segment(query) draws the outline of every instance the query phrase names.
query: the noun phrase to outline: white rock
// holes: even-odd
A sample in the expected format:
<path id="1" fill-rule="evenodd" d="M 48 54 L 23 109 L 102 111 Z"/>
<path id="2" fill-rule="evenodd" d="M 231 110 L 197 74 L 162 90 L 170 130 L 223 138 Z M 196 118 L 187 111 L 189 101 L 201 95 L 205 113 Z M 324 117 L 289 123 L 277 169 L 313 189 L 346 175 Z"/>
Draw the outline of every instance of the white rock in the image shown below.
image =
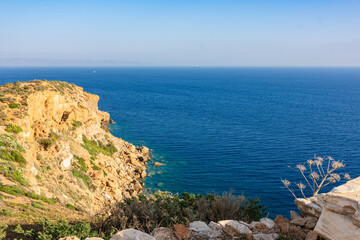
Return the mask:
<path id="1" fill-rule="evenodd" d="M 261 223 L 258 221 L 252 221 L 250 224 L 250 229 L 256 228 L 257 224 Z"/>
<path id="2" fill-rule="evenodd" d="M 60 164 L 60 167 L 64 169 L 66 169 L 70 167 L 71 165 L 71 161 L 73 157 L 73 155 L 71 155 L 69 156 L 63 160 Z"/>
<path id="3" fill-rule="evenodd" d="M 216 222 L 211 221 L 208 226 L 212 229 L 215 230 L 221 230 L 222 228 L 222 226 L 218 223 L 214 223 Z"/>
<path id="4" fill-rule="evenodd" d="M 240 234 L 252 234 L 252 232 L 246 225 L 242 224 L 237 221 L 233 220 L 224 220 L 217 222 L 224 228 L 226 228 L 226 226 L 230 226 L 231 227 L 235 230 Z"/>
<path id="5" fill-rule="evenodd" d="M 95 237 L 91 237 L 89 238 L 84 239 L 86 240 L 103 240 L 103 238 Z"/>
<path id="6" fill-rule="evenodd" d="M 268 229 L 272 229 L 275 225 L 275 223 L 272 219 L 268 218 L 264 218 L 260 219 L 260 222 L 264 224 Z"/>
<path id="7" fill-rule="evenodd" d="M 155 238 L 150 235 L 134 229 L 127 229 L 116 233 L 115 235 L 110 238 L 110 240 L 156 240 Z"/>
<path id="8" fill-rule="evenodd" d="M 360 239 L 360 177 L 349 181 L 345 184 L 333 189 L 332 191 L 323 195 L 322 200 L 323 198 L 324 207 L 314 230 L 317 233 L 322 237 L 326 239 L 340 239 L 355 240 Z"/>
<path id="9" fill-rule="evenodd" d="M 203 235 L 207 236 L 211 238 L 213 237 L 217 237 L 222 234 L 221 233 L 220 231 L 216 231 L 210 228 L 205 222 L 199 221 L 195 221 L 191 223 L 188 229 L 198 233 L 202 235 Z"/>
<path id="10" fill-rule="evenodd" d="M 319 217 L 321 213 L 322 209 L 322 207 L 318 204 L 314 202 L 315 200 L 315 198 L 299 198 L 294 200 L 294 202 L 297 207 L 303 214 L 312 216 Z"/>
<path id="11" fill-rule="evenodd" d="M 253 237 L 255 240 L 276 240 L 279 236 L 279 235 L 274 233 L 272 234 L 254 234 Z"/>
<path id="12" fill-rule="evenodd" d="M 32 166 L 30 170 L 31 173 L 36 176 L 38 173 L 37 169 L 33 166 Z"/>

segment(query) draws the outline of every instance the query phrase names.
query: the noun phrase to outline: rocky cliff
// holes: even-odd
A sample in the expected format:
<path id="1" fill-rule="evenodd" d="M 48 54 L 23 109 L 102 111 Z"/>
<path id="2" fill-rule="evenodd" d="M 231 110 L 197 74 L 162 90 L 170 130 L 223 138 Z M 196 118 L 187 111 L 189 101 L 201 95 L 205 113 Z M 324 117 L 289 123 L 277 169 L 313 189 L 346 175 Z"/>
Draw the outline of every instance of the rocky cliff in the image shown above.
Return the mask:
<path id="1" fill-rule="evenodd" d="M 33 219 L 37 218 L 36 214 L 50 214 L 52 210 L 57 211 L 52 215 L 68 215 L 73 213 L 75 209 L 92 213 L 96 211 L 106 202 L 118 201 L 125 197 L 135 196 L 142 191 L 143 184 L 142 180 L 146 175 L 146 163 L 149 159 L 149 149 L 145 147 L 137 147 L 119 138 L 113 136 L 107 129 L 110 119 L 109 114 L 98 109 L 99 96 L 87 93 L 80 87 L 60 81 L 45 81 L 35 80 L 28 82 L 17 82 L 13 84 L 6 84 L 0 87 L 0 107 L 1 111 L 0 136 L 0 204 L 3 208 L 0 217 L 31 218 L 34 211 Z"/>

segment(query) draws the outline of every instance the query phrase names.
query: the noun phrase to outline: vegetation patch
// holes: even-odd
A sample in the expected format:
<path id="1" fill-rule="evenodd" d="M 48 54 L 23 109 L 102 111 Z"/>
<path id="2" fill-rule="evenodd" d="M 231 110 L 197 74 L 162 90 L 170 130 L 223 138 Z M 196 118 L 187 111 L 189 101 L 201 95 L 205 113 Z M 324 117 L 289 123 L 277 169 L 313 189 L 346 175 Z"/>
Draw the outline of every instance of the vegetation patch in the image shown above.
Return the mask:
<path id="1" fill-rule="evenodd" d="M 22 189 L 17 186 L 3 185 L 5 184 L 0 183 L 0 191 L 3 192 L 7 193 L 11 195 L 20 196 L 26 196 L 33 199 L 40 200 L 46 203 L 50 204 L 54 204 L 54 201 L 50 199 L 43 196 L 26 191 Z"/>
<path id="2" fill-rule="evenodd" d="M 13 149 L 17 150 L 21 152 L 25 152 L 25 151 L 21 144 L 18 143 L 13 137 L 6 134 L 0 134 L 0 146 L 13 148 Z"/>
<path id="3" fill-rule="evenodd" d="M 47 150 L 57 141 L 59 137 L 60 136 L 53 132 L 52 131 L 49 135 L 49 138 L 39 138 L 38 140 L 39 144 L 43 146 L 45 150 Z"/>
<path id="4" fill-rule="evenodd" d="M 23 129 L 19 126 L 13 124 L 9 124 L 5 129 L 8 133 L 9 132 L 17 134 L 23 131 Z"/>
<path id="5" fill-rule="evenodd" d="M 78 210 L 74 205 L 68 203 L 68 204 L 65 205 L 65 207 L 71 210 L 79 211 Z"/>
<path id="6" fill-rule="evenodd" d="M 82 126 L 82 122 L 78 121 L 77 121 L 73 119 L 72 122 L 73 130 L 74 130 L 78 127 Z"/>
<path id="7" fill-rule="evenodd" d="M 9 107 L 13 109 L 15 108 L 19 108 L 22 106 L 18 103 L 9 103 Z"/>
<path id="8" fill-rule="evenodd" d="M 160 227 L 171 227 L 175 224 L 188 224 L 193 221 L 202 221 L 207 222 L 228 219 L 240 220 L 246 222 L 257 221 L 267 214 L 264 206 L 260 204 L 258 199 L 246 198 L 243 196 L 236 196 L 231 194 L 217 195 L 207 194 L 209 195 L 197 195 L 184 193 L 180 196 L 170 194 L 165 192 L 161 192 L 150 196 L 140 195 L 136 198 L 126 199 L 122 202 L 117 203 L 116 205 L 104 210 L 102 214 L 97 214 L 98 218 L 95 222 L 95 226 L 102 232 L 108 232 L 114 229 L 122 230 L 129 228 L 135 228 L 141 231 L 150 232 L 155 228 Z"/>
<path id="9" fill-rule="evenodd" d="M 94 156 L 98 155 L 99 153 L 103 153 L 103 154 L 108 156 L 112 156 L 112 154 L 118 151 L 116 147 L 114 145 L 110 140 L 111 139 L 107 139 L 108 143 L 107 145 L 103 144 L 99 139 L 98 141 L 86 139 L 88 138 L 84 135 L 83 136 L 83 140 L 84 144 L 82 144 L 83 148 L 87 150 L 89 153 L 90 154 Z"/>

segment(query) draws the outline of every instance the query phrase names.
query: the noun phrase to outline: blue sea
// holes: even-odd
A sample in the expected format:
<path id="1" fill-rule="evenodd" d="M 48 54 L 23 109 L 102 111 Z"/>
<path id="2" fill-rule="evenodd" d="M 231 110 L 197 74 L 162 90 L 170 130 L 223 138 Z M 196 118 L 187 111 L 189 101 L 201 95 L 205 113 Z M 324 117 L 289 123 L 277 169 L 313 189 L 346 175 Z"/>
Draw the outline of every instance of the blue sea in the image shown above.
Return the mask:
<path id="1" fill-rule="evenodd" d="M 68 81 L 81 86 L 86 91 L 100 96 L 99 108 L 110 113 L 111 117 L 116 123 L 111 126 L 111 132 L 116 136 L 138 145 L 145 145 L 152 149 L 154 157 L 148 168 L 149 177 L 145 181 L 147 188 L 165 190 L 176 193 L 186 192 L 199 193 L 221 193 L 231 191 L 236 194 L 260 198 L 260 202 L 267 206 L 271 216 L 278 214 L 288 215 L 289 210 L 295 209 L 292 196 L 282 185 L 280 179 L 285 178 L 298 183 L 301 179 L 300 173 L 292 168 L 297 164 L 302 163 L 316 155 L 323 156 L 329 155 L 347 164 L 345 170 L 353 177 L 360 176 L 360 68 L 186 68 L 60 68 L 51 68 L 0 68 L 0 83 L 41 79 Z M 165 164 L 158 168 L 152 167 L 154 160 Z"/>

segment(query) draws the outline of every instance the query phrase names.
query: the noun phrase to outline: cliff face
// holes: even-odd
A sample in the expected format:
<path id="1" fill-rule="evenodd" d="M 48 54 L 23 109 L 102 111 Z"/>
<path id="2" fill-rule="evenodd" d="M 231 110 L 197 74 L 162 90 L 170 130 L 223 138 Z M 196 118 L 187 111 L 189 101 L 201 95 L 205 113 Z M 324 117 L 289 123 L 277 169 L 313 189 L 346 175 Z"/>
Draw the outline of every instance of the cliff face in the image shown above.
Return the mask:
<path id="1" fill-rule="evenodd" d="M 0 87 L 0 107 L 1 111 L 0 142 L 1 149 L 0 160 L 0 193 L 5 203 L 10 199 L 21 198 L 21 201 L 36 201 L 23 194 L 17 195 L 6 189 L 12 189 L 19 188 L 26 192 L 30 192 L 55 201 L 60 206 L 74 206 L 94 213 L 105 201 L 118 201 L 125 197 L 135 196 L 142 191 L 143 184 L 141 180 L 146 176 L 146 161 L 150 159 L 148 148 L 144 147 L 139 148 L 119 138 L 114 137 L 107 129 L 110 118 L 109 114 L 98 110 L 98 96 L 84 92 L 82 88 L 65 82 L 36 80 L 29 82 L 6 84 Z"/>

